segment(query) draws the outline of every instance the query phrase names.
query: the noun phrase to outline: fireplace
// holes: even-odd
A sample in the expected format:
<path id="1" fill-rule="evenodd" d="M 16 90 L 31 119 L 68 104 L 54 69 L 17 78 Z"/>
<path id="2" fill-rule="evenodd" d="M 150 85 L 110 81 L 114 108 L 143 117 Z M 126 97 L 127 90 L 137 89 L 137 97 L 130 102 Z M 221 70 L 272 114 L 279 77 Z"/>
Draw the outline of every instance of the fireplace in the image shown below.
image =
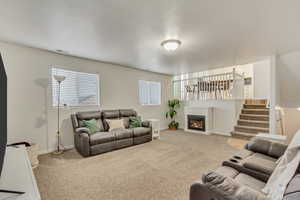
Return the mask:
<path id="1" fill-rule="evenodd" d="M 201 115 L 187 115 L 187 119 L 188 129 L 196 130 L 205 132 L 206 131 L 205 122 L 205 116 Z"/>
<path id="2" fill-rule="evenodd" d="M 184 122 L 184 129 L 186 132 L 190 132 L 202 134 L 211 134 L 213 131 L 213 120 L 214 122 L 213 113 L 213 108 L 211 107 L 190 106 L 189 106 L 185 106 L 184 109 L 184 114 L 185 118 Z"/>

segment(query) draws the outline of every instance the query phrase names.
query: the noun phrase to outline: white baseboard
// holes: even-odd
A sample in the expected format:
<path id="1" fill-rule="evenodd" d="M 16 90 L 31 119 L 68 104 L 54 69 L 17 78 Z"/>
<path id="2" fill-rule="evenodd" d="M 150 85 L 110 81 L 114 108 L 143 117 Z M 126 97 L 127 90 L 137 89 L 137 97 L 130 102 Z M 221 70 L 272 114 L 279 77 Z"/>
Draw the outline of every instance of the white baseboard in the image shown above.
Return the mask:
<path id="1" fill-rule="evenodd" d="M 212 131 L 211 134 L 213 134 L 225 136 L 230 136 L 228 137 L 232 136 L 231 133 L 220 132 L 216 131 Z"/>
<path id="2" fill-rule="evenodd" d="M 160 131 L 164 131 L 170 129 L 167 127 L 160 127 Z"/>
<path id="3" fill-rule="evenodd" d="M 47 150 L 41 150 L 39 151 L 39 155 L 41 155 L 51 153 L 55 151 L 56 149 L 56 147 L 53 147 Z M 65 150 L 69 150 L 74 148 L 74 145 L 66 145 L 68 146 L 64 146 Z"/>
<path id="4" fill-rule="evenodd" d="M 194 130 L 188 129 L 184 129 L 185 132 L 195 133 L 199 134 L 210 135 L 210 132 L 206 132 Z"/>

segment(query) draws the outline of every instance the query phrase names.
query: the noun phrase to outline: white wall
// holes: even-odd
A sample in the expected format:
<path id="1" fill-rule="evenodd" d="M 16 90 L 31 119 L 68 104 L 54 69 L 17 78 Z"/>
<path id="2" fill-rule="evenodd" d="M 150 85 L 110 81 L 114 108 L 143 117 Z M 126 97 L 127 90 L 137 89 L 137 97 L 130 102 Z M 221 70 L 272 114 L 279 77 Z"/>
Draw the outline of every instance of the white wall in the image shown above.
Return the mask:
<path id="1" fill-rule="evenodd" d="M 228 73 L 232 72 L 234 68 L 235 69 L 237 73 L 241 74 L 242 75 L 243 74 L 245 78 L 252 78 L 252 84 L 250 85 L 245 85 L 244 90 L 244 98 L 249 99 L 269 99 L 270 95 L 270 60 L 268 59 L 266 60 L 260 61 L 253 63 L 241 65 L 215 69 L 201 72 L 186 74 L 174 76 L 173 79 L 176 80 L 192 78 L 201 76 L 217 74 Z M 180 91 L 177 91 L 176 94 L 180 95 Z"/>
<path id="2" fill-rule="evenodd" d="M 270 133 L 273 134 L 278 134 L 278 126 L 277 117 L 278 112 L 276 109 L 276 108 L 278 105 L 278 96 L 279 92 L 278 87 L 277 81 L 278 83 L 278 72 L 277 67 L 278 69 L 276 56 L 272 56 L 270 59 L 270 96 L 269 103 L 270 117 L 269 121 L 270 125 Z"/>
<path id="3" fill-rule="evenodd" d="M 294 135 L 300 128 L 300 112 L 298 109 L 294 108 L 284 108 L 283 111 L 283 117 L 284 131 L 284 135 L 286 135 L 287 136 L 289 141 L 291 140 Z"/>
<path id="4" fill-rule="evenodd" d="M 234 126 L 237 124 L 237 120 L 239 116 L 243 102 L 243 100 L 207 100 L 205 101 L 190 101 L 186 102 L 181 106 L 180 113 L 178 116 L 177 120 L 179 120 L 181 129 L 182 128 L 184 128 L 184 124 L 185 122 L 183 110 L 184 106 L 190 106 L 209 107 L 213 107 L 213 130 L 212 132 L 221 134 L 228 135 L 234 130 Z"/>
<path id="5" fill-rule="evenodd" d="M 254 89 L 254 93 L 253 95 L 254 99 L 269 99 L 270 97 L 270 74 L 270 60 L 265 60 L 259 62 L 253 63 L 253 79 Z"/>
<path id="6" fill-rule="evenodd" d="M 279 106 L 282 107 L 284 115 L 283 114 L 284 128 L 285 134 L 291 139 L 296 132 L 296 131 L 300 129 L 300 111 L 296 108 L 300 108 L 300 51 L 296 52 L 293 52 L 281 55 L 278 56 L 276 60 L 277 64 L 277 83 L 279 91 L 279 97 L 277 97 Z"/>
<path id="7" fill-rule="evenodd" d="M 237 73 L 242 74 L 246 77 L 252 78 L 252 84 L 244 87 L 245 93 L 243 98 L 269 99 L 270 93 L 271 78 L 270 64 L 270 60 L 264 60 L 258 62 L 247 64 L 237 66 L 239 67 L 229 67 L 216 69 L 197 73 L 194 73 L 176 76 L 173 77 L 174 80 L 183 79 L 194 77 L 201 75 L 207 75 L 224 73 L 231 72 L 235 68 Z M 189 105 L 195 106 L 206 107 L 214 107 L 214 132 L 217 133 L 228 134 L 235 129 L 233 128 L 237 123 L 238 118 L 242 108 L 243 100 L 216 100 L 196 101 L 190 100 L 184 102 L 182 107 Z M 183 128 L 184 126 L 184 117 L 183 108 L 179 112 L 178 119 L 180 123 L 180 127 Z"/>
<path id="8" fill-rule="evenodd" d="M 132 108 L 136 110 L 144 119 L 151 118 L 157 118 L 161 120 L 162 127 L 167 127 L 168 122 L 165 118 L 166 104 L 167 100 L 172 97 L 171 82 L 171 76 L 163 75 L 134 69 L 121 66 L 61 55 L 37 49 L 0 42 L 0 51 L 2 55 L 8 76 L 8 142 L 13 142 L 26 141 L 38 143 L 42 152 L 53 150 L 56 143 L 55 132 L 56 134 L 56 110 L 51 107 L 51 103 L 50 88 L 48 87 L 49 69 L 54 66 L 77 71 L 96 73 L 100 73 L 100 93 L 101 109 L 109 109 Z M 162 86 L 162 106 L 141 106 L 138 102 L 138 79 L 160 81 Z M 73 145 L 73 134 L 70 119 L 70 114 L 79 110 L 97 109 L 90 107 L 88 108 L 64 109 L 62 112 L 61 128 L 63 133 L 62 139 L 64 145 L 68 146 Z"/>
<path id="9" fill-rule="evenodd" d="M 300 86 L 300 50 L 299 52 L 295 52 L 283 55 L 278 56 L 277 60 L 278 70 L 280 94 L 280 105 L 283 107 L 287 107 L 291 108 L 300 107 L 300 94 L 299 90 Z"/>

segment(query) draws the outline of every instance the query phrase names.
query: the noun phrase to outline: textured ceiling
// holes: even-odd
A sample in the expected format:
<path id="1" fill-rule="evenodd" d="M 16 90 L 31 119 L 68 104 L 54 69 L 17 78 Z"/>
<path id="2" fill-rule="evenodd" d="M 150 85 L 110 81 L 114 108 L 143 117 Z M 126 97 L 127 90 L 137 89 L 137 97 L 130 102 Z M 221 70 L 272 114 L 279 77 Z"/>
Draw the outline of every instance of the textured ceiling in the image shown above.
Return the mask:
<path id="1" fill-rule="evenodd" d="M 260 59 L 273 54 L 279 54 L 294 51 L 300 49 L 300 28 L 299 24 L 300 14 L 299 10 L 300 0 L 277 1 L 273 0 L 133 0 L 10 0 L 0 0 L 0 39 L 43 49 L 52 50 L 61 49 L 72 55 L 104 61 L 161 73 L 174 74 L 201 71 L 206 69 L 232 65 Z M 164 51 L 160 45 L 162 41 L 171 38 L 182 40 L 182 45 L 177 51 L 172 53 Z"/>

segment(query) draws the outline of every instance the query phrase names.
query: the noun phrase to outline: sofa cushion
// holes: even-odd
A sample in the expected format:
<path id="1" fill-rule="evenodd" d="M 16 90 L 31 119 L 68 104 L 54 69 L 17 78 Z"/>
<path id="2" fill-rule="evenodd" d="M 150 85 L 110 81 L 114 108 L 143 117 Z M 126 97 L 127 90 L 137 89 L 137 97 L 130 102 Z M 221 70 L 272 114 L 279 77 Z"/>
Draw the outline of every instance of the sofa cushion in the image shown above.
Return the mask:
<path id="1" fill-rule="evenodd" d="M 268 153 L 271 143 L 270 141 L 259 139 L 254 138 L 254 139 L 251 140 L 247 145 L 247 149 L 249 150 L 257 153 L 268 154 Z"/>
<path id="2" fill-rule="evenodd" d="M 272 144 L 271 142 L 270 148 L 268 154 L 273 157 L 276 158 L 278 158 L 282 156 L 286 150 L 287 149 L 287 145 L 274 142 Z"/>
<path id="3" fill-rule="evenodd" d="M 202 182 L 206 183 L 204 182 L 208 181 L 205 179 L 210 175 L 208 174 L 214 173 L 220 175 L 224 177 L 228 177 L 232 178 L 236 177 L 239 173 L 238 171 L 230 167 L 224 166 L 217 168 L 216 170 L 210 171 L 206 173 L 205 172 L 202 176 Z"/>
<path id="4" fill-rule="evenodd" d="M 131 138 L 133 137 L 133 130 L 131 129 L 119 129 L 112 131 L 115 136 L 116 140 Z"/>
<path id="5" fill-rule="evenodd" d="M 276 159 L 273 158 L 259 153 L 254 153 L 254 154 L 250 156 L 244 161 L 243 166 L 246 168 L 261 172 L 266 174 L 271 175 L 275 168 L 277 164 L 276 163 Z"/>
<path id="6" fill-rule="evenodd" d="M 246 149 L 242 149 L 240 150 L 233 155 L 233 158 L 238 159 L 238 158 L 242 159 L 245 159 L 250 156 L 254 154 L 255 153 Z"/>
<path id="7" fill-rule="evenodd" d="M 80 120 L 85 120 L 96 119 L 100 119 L 101 117 L 101 111 L 99 110 L 97 111 L 87 111 L 79 112 L 76 114 L 79 121 Z"/>
<path id="8" fill-rule="evenodd" d="M 106 121 L 109 127 L 109 131 L 112 131 L 118 129 L 125 129 L 125 128 L 124 124 L 123 119 L 106 119 Z"/>
<path id="9" fill-rule="evenodd" d="M 89 120 L 94 119 L 99 120 L 99 124 L 101 122 L 102 124 L 101 115 L 101 111 L 97 110 L 99 111 L 87 111 L 77 112 L 76 115 L 76 119 L 77 123 L 74 122 L 72 123 L 75 123 L 76 127 L 84 127 L 83 119 L 84 120 Z M 103 126 L 101 123 L 100 126 L 102 125 Z M 102 129 L 101 131 L 103 131 Z"/>
<path id="10" fill-rule="evenodd" d="M 109 126 L 106 120 L 107 119 L 118 119 L 120 118 L 120 114 L 119 110 L 106 110 L 102 111 L 102 117 L 104 129 L 104 131 L 108 131 L 109 130 Z"/>
<path id="11" fill-rule="evenodd" d="M 142 124 L 141 122 L 142 127 L 147 127 L 147 128 L 151 127 L 151 122 L 149 121 L 142 121 Z"/>
<path id="12" fill-rule="evenodd" d="M 265 185 L 265 183 L 248 175 L 241 173 L 237 175 L 234 180 L 238 183 L 244 185 L 245 185 L 257 191 L 261 191 L 262 187 L 263 189 Z"/>
<path id="13" fill-rule="evenodd" d="M 283 155 L 287 147 L 287 145 L 276 142 L 274 142 L 262 139 L 254 138 L 246 145 L 246 148 L 251 151 L 258 153 L 262 153 L 263 154 L 268 155 L 277 159 Z"/>
<path id="14" fill-rule="evenodd" d="M 102 115 L 104 119 L 108 119 L 119 118 L 120 116 L 119 110 L 104 110 L 103 112 L 102 110 Z"/>
<path id="15" fill-rule="evenodd" d="M 142 127 L 142 124 L 141 117 L 137 116 L 138 117 L 129 117 L 129 127 L 132 128 Z"/>
<path id="16" fill-rule="evenodd" d="M 138 137 L 146 135 L 151 134 L 151 130 L 150 128 L 142 127 L 136 127 L 138 128 L 133 128 L 133 133 L 134 137 Z"/>
<path id="17" fill-rule="evenodd" d="M 218 168 L 214 171 L 217 173 L 224 176 L 232 178 L 236 177 L 239 173 L 238 171 L 230 167 L 223 166 Z"/>
<path id="18" fill-rule="evenodd" d="M 99 122 L 99 120 L 93 119 L 89 120 L 83 120 L 83 123 L 85 127 L 89 129 L 89 133 L 92 134 L 96 133 L 97 132 L 103 131 L 103 129 L 102 122 Z M 101 127 L 100 125 L 101 123 Z"/>
<path id="19" fill-rule="evenodd" d="M 123 123 L 125 128 L 128 129 L 129 127 L 129 117 L 123 117 L 120 119 L 123 119 Z"/>
<path id="20" fill-rule="evenodd" d="M 96 120 L 97 121 L 97 125 L 99 129 L 98 132 L 100 132 L 104 131 L 104 127 L 103 122 L 101 119 L 97 119 L 93 118 L 95 119 L 89 119 L 92 120 Z M 78 123 L 79 123 L 79 127 L 87 127 L 84 121 L 89 121 L 87 120 L 79 120 Z"/>
<path id="21" fill-rule="evenodd" d="M 91 145 L 95 145 L 105 143 L 110 142 L 115 140 L 115 135 L 111 132 L 97 132 L 97 133 L 90 135 L 90 143 Z"/>
<path id="22" fill-rule="evenodd" d="M 221 175 L 215 172 L 209 172 L 203 179 L 203 184 L 195 182 L 192 186 L 190 192 L 190 200 L 227 200 L 265 200 L 266 196 L 259 191 L 253 189 L 244 184 L 242 184 L 232 178 Z"/>
<path id="23" fill-rule="evenodd" d="M 120 111 L 119 109 L 120 115 L 120 117 L 126 117 L 137 116 L 137 115 L 136 111 L 135 111 L 131 109 L 121 109 Z"/>

